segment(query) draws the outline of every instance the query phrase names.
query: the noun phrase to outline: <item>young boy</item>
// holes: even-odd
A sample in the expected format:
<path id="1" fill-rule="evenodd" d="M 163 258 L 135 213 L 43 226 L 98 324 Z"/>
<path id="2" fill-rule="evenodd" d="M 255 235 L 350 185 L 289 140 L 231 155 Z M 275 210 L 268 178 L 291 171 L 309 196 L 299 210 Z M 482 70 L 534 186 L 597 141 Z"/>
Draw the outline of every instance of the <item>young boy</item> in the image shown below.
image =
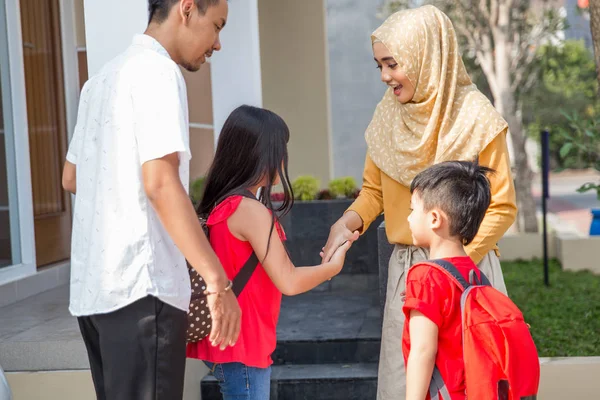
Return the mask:
<path id="1" fill-rule="evenodd" d="M 406 322 L 403 334 L 403 351 L 406 365 L 407 383 L 406 400 L 420 400 L 429 399 L 429 387 L 434 366 L 438 368 L 447 386 L 452 400 L 466 400 L 461 325 L 461 312 L 460 301 L 462 290 L 442 272 L 425 264 L 415 264 L 410 270 L 406 282 L 406 299 L 403 310 L 406 316 Z M 475 237 L 491 200 L 490 184 L 486 175 L 492 170 L 472 162 L 452 161 L 438 164 L 418 174 L 411 184 L 411 213 L 408 219 L 414 245 L 430 249 L 430 259 L 444 259 L 452 263 L 468 281 L 471 269 L 480 277 L 478 269 L 464 249 Z"/>

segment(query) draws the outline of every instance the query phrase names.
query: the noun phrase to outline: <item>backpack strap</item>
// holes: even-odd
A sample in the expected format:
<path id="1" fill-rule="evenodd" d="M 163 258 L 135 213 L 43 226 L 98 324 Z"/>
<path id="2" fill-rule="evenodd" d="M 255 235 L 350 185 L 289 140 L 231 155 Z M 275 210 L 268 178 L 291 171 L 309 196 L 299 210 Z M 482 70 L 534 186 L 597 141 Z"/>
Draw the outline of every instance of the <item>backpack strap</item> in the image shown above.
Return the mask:
<path id="1" fill-rule="evenodd" d="M 429 260 L 428 264 L 440 267 L 444 271 L 445 271 L 448 276 L 463 289 L 463 291 L 467 290 L 471 285 L 451 262 L 443 259 L 437 259 L 435 260 Z"/>
<path id="2" fill-rule="evenodd" d="M 434 366 L 432 378 L 430 383 L 429 392 L 431 400 L 440 400 L 440 393 L 444 400 L 451 399 L 448 389 L 441 375 L 440 371 L 437 366 Z"/>
<path id="3" fill-rule="evenodd" d="M 469 273 L 469 281 L 471 285 L 482 286 L 492 286 L 489 280 L 486 276 L 482 271 L 479 271 L 480 279 L 475 272 L 475 270 L 471 270 Z"/>
<path id="4" fill-rule="evenodd" d="M 427 264 L 439 270 L 441 270 L 465 292 L 466 292 L 471 285 L 475 282 L 469 283 L 452 263 L 443 259 L 437 259 L 435 260 L 430 260 Z M 444 400 L 451 398 L 447 387 L 439 369 L 436 364 L 434 368 L 432 377 L 429 388 L 429 392 L 431 400 L 440 400 L 440 393 Z"/>

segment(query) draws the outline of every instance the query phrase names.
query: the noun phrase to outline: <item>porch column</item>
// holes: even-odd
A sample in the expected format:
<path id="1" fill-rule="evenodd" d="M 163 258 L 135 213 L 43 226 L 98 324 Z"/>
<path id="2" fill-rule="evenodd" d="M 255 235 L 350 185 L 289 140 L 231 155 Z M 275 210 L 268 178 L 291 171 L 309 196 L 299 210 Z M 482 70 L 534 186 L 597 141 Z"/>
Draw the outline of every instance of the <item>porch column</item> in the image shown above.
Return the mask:
<path id="1" fill-rule="evenodd" d="M 259 0 L 263 101 L 264 107 L 278 113 L 286 122 L 290 129 L 289 154 L 289 171 L 291 179 L 304 175 L 312 175 L 320 180 L 321 186 L 326 187 L 333 176 L 333 163 L 331 139 L 331 109 L 325 0 L 300 1 L 296 0 Z M 363 159 L 355 160 L 362 165 Z M 358 136 L 355 140 L 365 140 Z M 336 73 L 347 73 L 342 70 Z"/>
<path id="2" fill-rule="evenodd" d="M 96 74 L 103 65 L 125 50 L 131 43 L 133 36 L 139 33 L 143 33 L 148 24 L 148 0 L 84 0 L 84 6 L 86 37 L 86 42 L 89 76 Z"/>
<path id="3" fill-rule="evenodd" d="M 215 146 L 222 127 L 229 114 L 240 105 L 245 104 L 259 107 L 263 105 L 259 31 L 258 8 L 257 0 L 229 1 L 229 12 L 227 24 L 221 35 L 222 50 L 214 53 L 211 59 L 211 73 Z"/>

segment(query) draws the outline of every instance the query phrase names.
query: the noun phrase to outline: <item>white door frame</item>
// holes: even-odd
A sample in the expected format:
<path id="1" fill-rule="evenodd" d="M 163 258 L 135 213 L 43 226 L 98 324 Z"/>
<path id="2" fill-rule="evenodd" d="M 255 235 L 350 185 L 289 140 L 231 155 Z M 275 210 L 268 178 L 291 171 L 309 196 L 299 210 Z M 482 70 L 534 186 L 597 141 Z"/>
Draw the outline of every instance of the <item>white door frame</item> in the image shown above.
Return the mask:
<path id="1" fill-rule="evenodd" d="M 76 22 L 74 0 L 60 0 L 60 11 L 61 35 L 63 62 L 63 69 L 66 117 L 67 135 L 69 142 L 74 131 L 77 117 L 79 98 L 80 94 L 79 85 L 79 70 L 77 49 L 76 36 Z"/>
<path id="2" fill-rule="evenodd" d="M 9 188 L 13 189 L 9 195 L 9 204 L 11 208 L 16 206 L 16 211 L 11 214 L 11 241 L 13 250 L 17 251 L 19 263 L 0 269 L 0 284 L 16 280 L 36 273 L 35 239 L 29 145 L 26 96 L 20 9 L 20 2 L 12 0 L 0 0 L 0 14 L 6 21 L 6 32 L 0 32 L 0 37 L 8 43 L 1 56 L 2 68 L 8 70 L 8 74 L 2 73 L 3 95 L 3 104 L 5 112 L 5 134 L 8 139 L 7 154 L 9 177 Z"/>

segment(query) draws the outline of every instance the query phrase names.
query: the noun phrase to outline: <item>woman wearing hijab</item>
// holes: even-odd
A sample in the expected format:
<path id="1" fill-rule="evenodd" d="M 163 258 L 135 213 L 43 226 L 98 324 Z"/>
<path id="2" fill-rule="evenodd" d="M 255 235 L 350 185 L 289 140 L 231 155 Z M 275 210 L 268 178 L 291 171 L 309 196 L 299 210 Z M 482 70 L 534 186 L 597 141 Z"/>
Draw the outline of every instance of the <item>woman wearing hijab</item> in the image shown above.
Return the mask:
<path id="1" fill-rule="evenodd" d="M 381 74 L 381 79 L 389 87 L 377 107 L 365 135 L 368 146 L 361 193 L 354 203 L 333 226 L 322 255 L 325 260 L 329 259 L 335 250 L 357 230 L 364 232 L 379 214 L 384 213 L 387 239 L 396 246 L 390 259 L 379 368 L 378 400 L 403 399 L 405 391 L 404 363 L 401 346 L 404 321 L 403 308 L 406 272 L 412 264 L 428 259 L 428 250 L 413 246 L 407 218 L 410 213 L 410 185 L 414 177 L 429 166 L 448 160 L 478 160 L 480 164 L 497 171 L 491 175 L 492 201 L 475 239 L 464 249 L 496 288 L 507 293 L 500 265 L 497 243 L 514 221 L 516 214 L 515 195 L 506 140 L 508 129 L 507 123 L 471 81 L 461 58 L 454 28 L 446 15 L 432 5 L 419 8 L 401 11 L 390 16 L 372 35 L 374 57 Z"/>

